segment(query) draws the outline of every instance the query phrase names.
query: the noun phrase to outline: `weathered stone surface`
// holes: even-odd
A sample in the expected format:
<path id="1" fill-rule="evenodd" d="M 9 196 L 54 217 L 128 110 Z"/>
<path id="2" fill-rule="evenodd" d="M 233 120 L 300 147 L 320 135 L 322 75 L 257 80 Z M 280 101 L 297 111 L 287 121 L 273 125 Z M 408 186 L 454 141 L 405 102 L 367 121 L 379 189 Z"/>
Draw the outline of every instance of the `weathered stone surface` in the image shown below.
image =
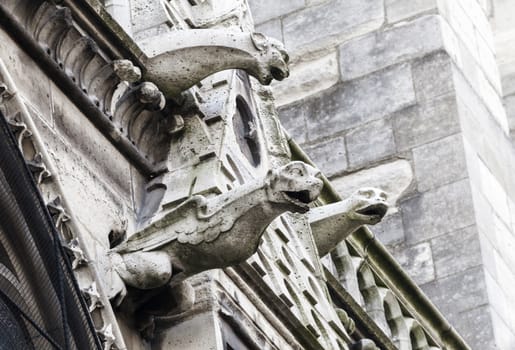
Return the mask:
<path id="1" fill-rule="evenodd" d="M 405 247 L 401 246 L 400 249 L 393 249 L 393 255 L 412 279 L 418 284 L 422 284 L 427 283 L 435 279 L 435 270 L 433 264 L 431 245 L 427 242 L 425 242 L 409 247 Z"/>
<path id="2" fill-rule="evenodd" d="M 491 316 L 491 310 L 489 306 L 485 305 L 473 309 L 464 311 L 453 317 L 450 321 L 467 342 L 469 344 L 475 349 L 480 350 L 490 350 L 505 349 L 501 347 L 498 347 L 494 338 L 494 328 Z"/>
<path id="3" fill-rule="evenodd" d="M 510 212 L 508 204 L 508 199 L 506 191 L 503 186 L 482 160 L 479 160 L 478 163 L 481 191 L 496 213 L 504 223 L 508 224 L 511 223 Z"/>
<path id="4" fill-rule="evenodd" d="M 426 16 L 416 19 L 411 22 L 394 27 L 385 31 L 373 32 L 369 34 L 347 42 L 340 47 L 340 68 L 343 80 L 350 80 L 370 73 L 396 63 L 422 56 L 430 52 L 443 48 L 443 43 L 440 28 L 440 21 L 438 16 Z M 424 40 L 420 40 L 423 36 Z"/>
<path id="5" fill-rule="evenodd" d="M 458 40 L 462 42 L 472 54 L 477 55 L 477 51 L 475 47 L 476 42 L 475 33 L 475 29 L 473 23 L 466 13 L 459 1 L 440 1 L 439 6 L 440 13 L 447 21 L 458 37 Z"/>
<path id="6" fill-rule="evenodd" d="M 496 61 L 495 49 L 488 44 L 483 37 L 476 32 L 476 43 L 478 47 L 478 62 L 480 65 L 482 70 L 489 82 L 498 94 L 502 96 L 501 75 L 500 77 L 499 67 Z"/>
<path id="7" fill-rule="evenodd" d="M 501 322 L 510 325 L 515 321 L 515 317 L 512 311 L 515 306 L 515 300 L 510 292 L 511 291 L 504 291 L 501 287 L 488 271 L 485 271 L 485 280 L 490 301 L 490 305 L 493 311 L 498 319 L 497 322 Z"/>
<path id="8" fill-rule="evenodd" d="M 515 183 L 512 170 L 514 168 L 515 150 L 512 145 L 512 141 L 507 136 L 485 105 L 481 99 L 464 80 L 465 78 L 461 76 L 455 76 L 455 81 L 459 83 L 458 107 L 460 120 L 463 133 L 474 151 L 479 157 L 474 158 L 480 159 L 496 177 L 510 197 L 515 198 Z"/>
<path id="9" fill-rule="evenodd" d="M 439 52 L 435 54 L 427 56 L 415 61 L 413 64 L 413 77 L 417 99 L 420 101 L 436 98 L 454 92 L 453 77 L 453 72 L 450 57 L 445 53 Z"/>
<path id="10" fill-rule="evenodd" d="M 393 117 L 393 122 L 395 130 L 395 139 L 398 150 L 402 151 L 455 133 L 460 130 L 456 99 L 454 95 L 448 95 L 433 100 L 421 102 L 418 106 L 408 108 L 396 113 Z"/>
<path id="11" fill-rule="evenodd" d="M 300 101 L 300 102 L 282 107 L 278 109 L 279 116 L 281 123 L 286 130 L 297 142 L 302 143 L 307 141 L 307 135 L 308 129 L 307 124 L 307 120 L 312 114 L 313 108 L 312 104 L 304 101 Z"/>
<path id="12" fill-rule="evenodd" d="M 433 257 L 437 278 L 445 277 L 468 269 L 472 267 L 480 265 L 482 263 L 479 239 L 476 227 L 472 226 L 464 229 L 442 235 L 431 240 L 431 244 L 433 253 Z"/>
<path id="13" fill-rule="evenodd" d="M 340 195 L 345 198 L 361 187 L 372 186 L 384 190 L 388 195 L 388 202 L 390 206 L 390 213 L 396 211 L 397 200 L 404 194 L 412 182 L 413 178 L 413 172 L 410 163 L 405 160 L 401 159 L 352 173 L 348 175 L 332 179 L 332 183 Z M 385 223 L 382 223 L 377 226 L 380 227 Z M 373 230 L 376 231 L 377 227 Z"/>
<path id="14" fill-rule="evenodd" d="M 269 20 L 298 10 L 304 7 L 305 3 L 305 0 L 283 0 L 279 1 L 273 0 L 250 0 L 249 4 L 255 23 L 261 23 Z"/>
<path id="15" fill-rule="evenodd" d="M 166 22 L 167 18 L 164 10 L 160 1 L 154 0 L 149 1 L 147 0 L 130 0 L 131 10 L 132 15 L 131 17 L 132 29 L 134 33 L 136 33 L 152 27 L 156 27 Z"/>
<path id="16" fill-rule="evenodd" d="M 401 207 L 407 240 L 410 243 L 415 243 L 472 225 L 475 222 L 470 189 L 470 185 L 468 180 L 462 180 L 426 192 L 415 196 L 401 203 Z"/>
<path id="17" fill-rule="evenodd" d="M 471 20 L 474 25 L 477 34 L 482 37 L 482 39 L 486 41 L 491 49 L 494 49 L 494 32 L 491 24 L 489 20 L 492 16 L 493 17 L 491 13 L 487 13 L 482 7 L 481 0 L 459 0 L 461 7 L 465 9 L 467 15 Z M 511 5 L 511 8 L 507 7 L 505 9 L 510 12 L 513 11 L 513 5 Z M 501 8 L 497 8 L 496 12 L 502 10 Z M 511 3 L 508 1 L 501 1 L 505 3 Z"/>
<path id="18" fill-rule="evenodd" d="M 124 30 L 124 31 L 130 35 L 132 34 L 131 11 L 130 5 L 130 1 L 120 0 L 108 0 L 104 2 L 104 4 L 106 10 L 112 17 Z"/>
<path id="19" fill-rule="evenodd" d="M 78 152 L 72 151 L 73 146 L 57 138 L 47 139 L 50 147 L 49 152 L 56 169 L 59 173 L 60 183 L 66 190 L 66 195 L 69 200 L 69 210 L 89 235 L 91 246 L 94 247 L 93 242 L 100 243 L 105 247 L 109 246 L 108 237 L 110 230 L 122 229 L 124 217 L 129 221 L 129 227 L 134 227 L 134 214 L 130 196 L 131 192 L 123 192 L 111 183 L 108 178 L 98 176 L 103 172 L 93 162 Z M 130 174 L 129 167 L 126 167 L 126 177 Z"/>
<path id="20" fill-rule="evenodd" d="M 291 103 L 308 97 L 329 88 L 337 83 L 339 79 L 339 75 L 336 52 L 332 52 L 323 57 L 308 61 L 303 61 L 294 65 L 290 65 L 290 77 L 280 82 L 274 82 L 272 86 L 277 105 L 279 106 Z"/>
<path id="21" fill-rule="evenodd" d="M 496 215 L 493 216 L 494 224 L 492 230 L 495 235 L 495 239 L 494 242 L 497 242 L 496 249 L 499 253 L 503 260 L 505 264 L 511 272 L 511 274 L 515 276 L 515 255 L 512 253 L 515 249 L 515 235 L 514 235 L 510 225 L 505 223 Z"/>
<path id="22" fill-rule="evenodd" d="M 172 329 L 159 335 L 158 339 L 154 343 L 159 344 L 164 348 L 178 348 L 186 350 L 208 349 L 212 349 L 219 344 L 219 330 L 213 313 L 204 313 L 185 320 L 177 325 Z M 202 336 L 199 338 L 199 329 L 202 329 Z"/>
<path id="23" fill-rule="evenodd" d="M 16 77 L 16 83 L 19 93 L 28 100 L 28 104 L 38 112 L 38 116 L 42 117 L 49 125 L 53 125 L 51 106 L 52 106 L 52 99 L 49 79 L 24 51 L 13 43 L 11 38 L 2 30 L 0 30 L 0 59 L 2 59 L 12 76 Z M 37 80 L 39 88 L 35 89 L 33 84 Z"/>
<path id="24" fill-rule="evenodd" d="M 69 174 L 79 182 L 83 180 L 73 168 L 83 166 L 96 174 L 102 174 L 102 181 L 117 190 L 116 192 L 123 193 L 125 197 L 130 198 L 132 189 L 131 178 L 131 165 L 123 155 L 105 138 L 101 134 L 87 118 L 77 118 L 78 115 L 82 115 L 81 111 L 73 104 L 59 88 L 51 83 L 51 88 L 53 100 L 53 108 L 54 130 L 59 136 L 51 138 L 47 141 L 50 149 L 56 146 L 56 156 L 61 150 L 69 148 L 74 150 L 65 153 L 77 154 L 70 157 L 83 157 L 84 161 L 79 161 L 77 165 L 72 164 L 78 160 L 72 161 L 68 164 L 63 157 L 57 156 L 58 167 L 66 167 Z"/>
<path id="25" fill-rule="evenodd" d="M 313 146 L 304 146 L 304 149 L 311 159 L 316 160 L 317 165 L 324 173 L 328 177 L 342 172 L 346 170 L 348 166 L 344 137 L 337 137 L 327 141 L 318 143 Z"/>
<path id="26" fill-rule="evenodd" d="M 386 13 L 387 19 L 389 23 L 393 23 L 416 15 L 425 12 L 432 10 L 436 10 L 437 5 L 436 0 L 385 0 Z"/>
<path id="27" fill-rule="evenodd" d="M 510 1 L 495 1 L 495 7 L 493 4 L 490 13 L 489 11 L 491 27 L 493 29 L 496 57 L 501 73 L 503 92 L 506 94 L 511 94 L 515 92 L 515 54 L 514 56 L 515 48 L 513 45 L 513 39 L 515 35 L 515 28 L 513 25 L 513 19 L 512 14 L 515 9 L 515 4 Z M 493 2 L 493 0 L 485 0 L 481 2 Z"/>
<path id="28" fill-rule="evenodd" d="M 303 102 L 310 105 L 312 110 L 307 119 L 308 135 L 310 140 L 326 137 L 340 131 L 347 130 L 370 121 L 377 119 L 414 103 L 415 97 L 411 77 L 411 72 L 408 65 L 398 65 L 387 70 L 372 74 L 364 78 L 335 86 L 312 100 Z"/>
<path id="29" fill-rule="evenodd" d="M 496 281 L 497 283 L 503 291 L 510 291 L 514 290 L 515 286 L 515 276 L 510 266 L 508 266 L 506 261 L 502 255 L 496 250 L 494 250 L 493 255 L 495 265 L 496 269 Z M 515 307 L 515 303 L 512 299 L 513 299 L 512 294 L 508 292 L 509 299 L 507 301 L 512 304 L 511 306 Z"/>
<path id="30" fill-rule="evenodd" d="M 264 34 L 273 38 L 283 41 L 282 30 L 282 25 L 280 20 L 278 19 L 275 19 L 256 25 L 256 31 Z"/>
<path id="31" fill-rule="evenodd" d="M 515 94 L 515 72 L 511 71 L 507 72 L 503 72 L 501 69 L 502 79 L 502 84 L 503 88 L 504 96 Z M 511 69 L 511 64 L 510 67 Z"/>
<path id="32" fill-rule="evenodd" d="M 461 46 L 459 54 L 461 57 L 459 61 L 463 63 L 457 67 L 453 67 L 453 78 L 456 90 L 463 94 L 463 99 L 467 99 L 476 94 L 475 101 L 466 102 L 471 105 L 481 103 L 485 105 L 503 131 L 507 134 L 509 133 L 508 121 L 506 116 L 506 112 L 504 108 L 499 94 L 494 88 L 482 70 L 476 59 L 472 57 L 468 51 Z M 473 92 L 467 92 L 471 87 Z"/>
<path id="33" fill-rule="evenodd" d="M 345 37 L 356 36 L 381 26 L 384 20 L 384 8 L 382 0 L 351 0 L 345 1 L 333 0 L 328 2 L 302 10 L 288 16 L 283 19 L 283 29 L 285 44 L 288 49 L 298 53 L 302 48 L 306 49 L 309 44 L 309 50 L 314 50 L 318 48 L 334 45 Z"/>
<path id="34" fill-rule="evenodd" d="M 413 157 L 418 190 L 423 192 L 429 189 L 462 179 L 467 176 L 467 168 L 465 158 L 463 143 L 463 139 L 461 134 L 456 134 L 415 148 L 413 150 Z"/>
<path id="35" fill-rule="evenodd" d="M 490 237 L 489 231 L 483 231 L 478 224 L 479 239 L 482 253 L 481 257 L 483 265 L 484 270 L 490 274 L 496 281 L 498 277 L 496 262 L 494 254 L 495 250 L 496 242 L 492 241 L 492 237 Z"/>
<path id="36" fill-rule="evenodd" d="M 515 94 L 512 95 L 506 96 L 505 96 L 503 100 L 506 111 L 507 117 L 511 135 L 512 135 L 515 130 Z"/>
<path id="37" fill-rule="evenodd" d="M 511 324 L 507 324 L 496 312 L 492 310 L 491 313 L 493 330 L 495 335 L 496 343 L 498 349 L 509 349 L 515 347 L 515 333 L 512 331 L 513 327 Z"/>
<path id="38" fill-rule="evenodd" d="M 383 244 L 388 245 L 395 245 L 401 243 L 405 240 L 404 231 L 402 220 L 400 213 L 396 213 L 392 215 L 387 215 L 384 219 L 373 228 L 373 231 L 376 236 Z"/>
<path id="39" fill-rule="evenodd" d="M 349 163 L 351 167 L 358 167 L 373 163 L 377 161 L 392 155 L 395 151 L 395 144 L 391 121 L 387 119 L 380 119 L 380 120 L 372 122 L 354 129 L 346 135 Z"/>
<path id="40" fill-rule="evenodd" d="M 488 299 L 482 267 L 475 267 L 465 271 L 427 283 L 421 286 L 423 290 L 428 296 L 447 317 L 453 322 L 458 321 L 461 313 L 470 309 L 472 305 L 484 305 Z M 448 293 L 451 289 L 454 293 Z"/>

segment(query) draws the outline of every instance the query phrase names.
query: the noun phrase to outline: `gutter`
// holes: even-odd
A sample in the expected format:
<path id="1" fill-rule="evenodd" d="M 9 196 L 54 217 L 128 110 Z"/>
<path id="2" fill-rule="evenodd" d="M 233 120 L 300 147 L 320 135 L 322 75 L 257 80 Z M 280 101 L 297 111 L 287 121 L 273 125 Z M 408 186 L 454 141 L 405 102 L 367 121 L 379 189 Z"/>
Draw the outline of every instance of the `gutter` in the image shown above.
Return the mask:
<path id="1" fill-rule="evenodd" d="M 422 291 L 406 273 L 384 246 L 367 227 L 362 227 L 350 236 L 347 241 L 364 259 L 374 271 L 393 292 L 406 309 L 417 319 L 425 330 L 445 349 L 467 350 L 471 349 L 455 329 Z M 324 186 L 320 199 L 325 203 L 331 203 L 343 200 L 323 173 L 322 175 Z M 291 137 L 284 130 L 294 160 L 300 160 L 315 167 L 309 157 Z"/>

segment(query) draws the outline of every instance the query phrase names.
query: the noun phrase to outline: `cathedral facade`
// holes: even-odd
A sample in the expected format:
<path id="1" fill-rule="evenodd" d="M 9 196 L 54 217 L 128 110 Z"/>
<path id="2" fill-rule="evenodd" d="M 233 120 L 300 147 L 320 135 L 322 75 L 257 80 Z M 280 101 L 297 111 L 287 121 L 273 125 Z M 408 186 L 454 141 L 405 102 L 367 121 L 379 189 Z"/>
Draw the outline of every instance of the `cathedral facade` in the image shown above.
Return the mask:
<path id="1" fill-rule="evenodd" d="M 285 91 L 274 92 L 284 82 L 294 78 L 299 59 L 283 34 L 267 33 L 264 2 L 251 2 L 257 20 L 265 24 L 258 32 L 246 0 L 114 1 L 80 0 L 10 0 L 0 3 L 0 91 L 1 133 L 0 313 L 2 349 L 398 349 L 469 349 L 466 342 L 373 233 L 398 214 L 389 193 L 365 183 L 344 194 L 327 179 L 341 173 L 318 168 L 299 144 L 306 144 L 308 153 L 317 146 L 295 134 L 304 127 L 286 115 L 302 116 L 305 111 L 289 112 L 295 108 L 311 108 L 311 99 L 301 106 L 284 102 Z M 336 102 L 324 101 L 325 109 L 340 104 L 359 105 L 363 96 L 349 92 Z M 305 130 L 321 137 L 337 124 L 328 119 Z M 374 142 L 366 142 L 352 155 L 366 158 Z M 331 159 L 334 167 L 343 166 L 344 159 Z M 376 97 L 395 104 L 393 96 Z M 392 82 L 392 90 L 403 86 Z M 402 73 L 403 65 L 392 76 Z"/>

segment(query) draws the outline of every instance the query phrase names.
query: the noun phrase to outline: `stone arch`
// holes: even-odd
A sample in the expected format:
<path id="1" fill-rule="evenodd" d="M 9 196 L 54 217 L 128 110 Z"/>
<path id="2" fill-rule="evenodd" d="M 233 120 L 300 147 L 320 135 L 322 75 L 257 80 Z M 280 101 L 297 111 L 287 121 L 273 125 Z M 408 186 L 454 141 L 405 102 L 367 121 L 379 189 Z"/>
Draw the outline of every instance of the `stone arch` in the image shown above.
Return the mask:
<path id="1" fill-rule="evenodd" d="M 378 287 L 376 281 L 374 274 L 366 262 L 362 261 L 357 273 L 357 277 L 360 291 L 364 302 L 364 307 L 367 313 L 386 334 L 390 337 L 390 329 L 386 319 L 383 301 L 384 292 L 382 287 Z"/>
<path id="2" fill-rule="evenodd" d="M 392 339 L 396 346 L 401 350 L 411 350 L 410 333 L 408 326 L 406 323 L 400 304 L 394 294 L 388 289 L 380 288 L 383 295 L 383 302 L 385 313 L 385 317 L 391 333 Z"/>
<path id="3" fill-rule="evenodd" d="M 428 340 L 427 336 L 425 332 L 421 326 L 415 319 L 411 318 L 406 318 L 406 324 L 408 325 L 410 341 L 412 350 L 431 350 L 436 348 L 431 347 Z"/>
<path id="4" fill-rule="evenodd" d="M 364 304 L 360 290 L 357 276 L 357 272 L 362 262 L 362 258 L 356 257 L 350 254 L 345 242 L 343 242 L 337 246 L 337 248 L 330 254 L 337 272 L 337 274 L 339 281 L 361 306 Z"/>

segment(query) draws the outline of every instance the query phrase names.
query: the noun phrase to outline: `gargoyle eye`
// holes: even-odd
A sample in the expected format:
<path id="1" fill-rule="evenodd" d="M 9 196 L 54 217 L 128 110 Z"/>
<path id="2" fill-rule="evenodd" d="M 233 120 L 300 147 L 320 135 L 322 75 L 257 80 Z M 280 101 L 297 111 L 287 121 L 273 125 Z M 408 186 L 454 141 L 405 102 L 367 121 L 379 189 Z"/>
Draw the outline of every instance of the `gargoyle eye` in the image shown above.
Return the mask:
<path id="1" fill-rule="evenodd" d="M 361 193 L 364 197 L 368 199 L 372 197 L 373 195 L 373 191 L 367 190 L 366 191 L 362 191 L 362 193 Z"/>
<path id="2" fill-rule="evenodd" d="M 292 175 L 296 176 L 300 176 L 299 177 L 304 175 L 302 169 L 298 168 L 293 168 L 292 171 Z"/>

